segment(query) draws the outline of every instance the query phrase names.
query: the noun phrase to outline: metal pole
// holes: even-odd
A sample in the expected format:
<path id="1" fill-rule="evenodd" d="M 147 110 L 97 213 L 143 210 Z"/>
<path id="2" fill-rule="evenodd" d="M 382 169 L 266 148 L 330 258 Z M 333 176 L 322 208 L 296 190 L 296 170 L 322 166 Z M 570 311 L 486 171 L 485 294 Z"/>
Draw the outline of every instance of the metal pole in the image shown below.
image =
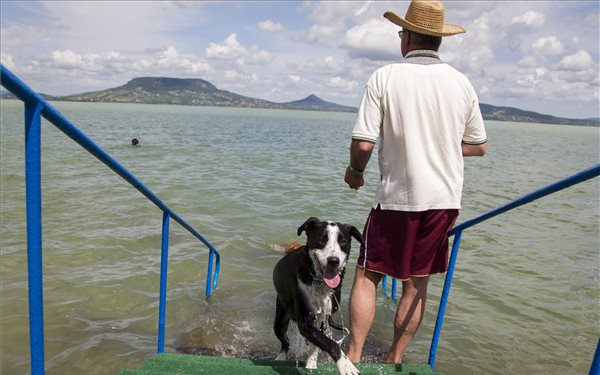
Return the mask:
<path id="1" fill-rule="evenodd" d="M 431 345 L 428 363 L 432 370 L 434 369 L 437 347 L 441 331 L 446 308 L 446 305 L 451 285 L 458 252 L 462 235 L 462 231 L 457 231 L 455 234 L 452 250 L 446 275 L 438 312 L 437 318 Z"/>
<path id="2" fill-rule="evenodd" d="M 600 375 L 600 337 L 597 344 L 597 345 L 595 354 L 592 363 L 590 370 L 589 375 Z"/>
<path id="3" fill-rule="evenodd" d="M 220 255 L 218 251 L 213 247 L 211 246 L 210 251 L 215 254 L 216 258 L 215 263 L 215 268 L 213 276 L 213 280 L 212 284 L 211 293 L 216 289 L 218 281 L 220 269 Z"/>
<path id="4" fill-rule="evenodd" d="M 205 295 L 207 299 L 211 296 L 212 290 L 212 285 L 211 280 L 212 282 L 212 276 L 213 262 L 214 254 L 212 250 L 213 249 L 210 249 L 209 254 L 208 265 L 206 283 L 205 291 Z"/>
<path id="5" fill-rule="evenodd" d="M 25 160 L 26 194 L 27 232 L 28 285 L 29 303 L 30 341 L 31 371 L 32 375 L 41 375 L 45 374 L 44 361 L 44 326 L 43 315 L 42 254 L 41 177 L 41 115 L 42 105 L 38 102 L 26 102 L 25 107 Z"/>
<path id="6" fill-rule="evenodd" d="M 159 354 L 164 352 L 165 323 L 166 309 L 166 296 L 167 284 L 168 262 L 168 247 L 169 233 L 170 211 L 164 211 L 163 214 L 162 233 L 161 260 L 160 285 L 159 319 L 158 326 L 158 347 L 157 351 Z"/>

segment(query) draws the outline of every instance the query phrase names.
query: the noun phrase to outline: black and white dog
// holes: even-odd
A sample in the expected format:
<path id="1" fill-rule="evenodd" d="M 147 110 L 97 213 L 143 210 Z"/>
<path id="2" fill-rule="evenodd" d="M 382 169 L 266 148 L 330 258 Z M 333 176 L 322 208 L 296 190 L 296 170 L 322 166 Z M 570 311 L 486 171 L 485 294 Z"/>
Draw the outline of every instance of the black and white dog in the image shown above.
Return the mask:
<path id="1" fill-rule="evenodd" d="M 300 334 L 312 344 L 305 367 L 309 369 L 316 369 L 319 349 L 326 351 L 336 363 L 339 373 L 343 375 L 357 375 L 359 372 L 341 349 L 338 343 L 328 336 L 329 326 L 339 329 L 330 320 L 332 314 L 339 309 L 342 282 L 351 247 L 351 236 L 362 244 L 362 235 L 354 226 L 328 221 L 324 221 L 311 217 L 297 229 L 298 236 L 305 230 L 307 237 L 307 244 L 284 256 L 276 265 L 273 272 L 273 281 L 277 292 L 276 311 L 274 326 L 275 334 L 281 343 L 281 351 L 276 360 L 288 360 L 289 341 L 287 331 L 290 319 L 294 320 L 297 324 Z"/>

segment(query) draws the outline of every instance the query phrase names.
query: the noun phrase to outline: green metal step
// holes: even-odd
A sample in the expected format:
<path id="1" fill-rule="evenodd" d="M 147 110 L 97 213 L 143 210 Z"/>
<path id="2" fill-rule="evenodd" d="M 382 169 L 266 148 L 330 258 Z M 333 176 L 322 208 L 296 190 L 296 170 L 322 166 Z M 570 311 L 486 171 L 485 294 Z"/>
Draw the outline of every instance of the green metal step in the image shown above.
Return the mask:
<path id="1" fill-rule="evenodd" d="M 256 375 L 334 375 L 338 374 L 337 368 L 333 362 L 319 362 L 317 370 L 308 370 L 291 361 L 254 360 L 242 358 L 201 356 L 178 354 L 161 354 L 146 359 L 140 368 L 136 370 L 121 370 L 120 375 L 188 375 L 211 374 Z M 361 363 L 356 365 L 357 369 L 364 375 L 444 375 L 441 373 L 434 373 L 428 365 L 402 364 Z"/>

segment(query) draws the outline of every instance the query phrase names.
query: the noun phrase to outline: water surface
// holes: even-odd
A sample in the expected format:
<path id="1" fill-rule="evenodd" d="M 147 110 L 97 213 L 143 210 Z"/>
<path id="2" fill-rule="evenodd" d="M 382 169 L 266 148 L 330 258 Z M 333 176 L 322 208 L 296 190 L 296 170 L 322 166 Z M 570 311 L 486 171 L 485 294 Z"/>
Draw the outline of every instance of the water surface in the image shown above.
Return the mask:
<path id="1" fill-rule="evenodd" d="M 366 185 L 358 191 L 349 190 L 342 181 L 355 114 L 178 106 L 55 102 L 55 106 L 201 232 L 221 252 L 222 263 L 218 289 L 208 302 L 204 297 L 207 249 L 174 221 L 171 225 L 166 340 L 165 351 L 208 351 L 230 355 L 274 357 L 280 348 L 271 328 L 276 300 L 270 274 L 281 253 L 281 244 L 305 240 L 296 236 L 296 228 L 310 216 L 350 223 L 362 229 L 376 186 L 378 169 L 374 157 L 366 172 Z M 599 257 L 599 182 L 596 178 L 471 228 L 464 233 L 435 367 L 448 375 L 489 374 L 587 374 L 600 332 Z M 156 351 L 162 213 L 138 192 L 50 124 L 43 122 L 42 138 L 45 350 L 47 374 L 116 374 L 120 368 L 134 368 Z M 491 147 L 486 158 L 467 158 L 461 222 L 599 162 L 599 129 L 571 126 L 486 122 Z M 23 155 L 23 110 L 20 101 L 1 101 L 0 153 L 1 343 L 1 374 L 29 374 L 29 355 Z M 426 363 L 443 277 L 431 279 L 428 310 L 422 327 L 407 353 L 405 362 Z M 392 336 L 395 304 L 379 292 L 376 319 L 368 340 L 369 360 L 386 350 Z M 347 320 L 347 304 L 358 248 L 354 243 L 343 294 L 343 318 Z M 140 139 L 141 147 L 129 146 L 133 137 Z"/>

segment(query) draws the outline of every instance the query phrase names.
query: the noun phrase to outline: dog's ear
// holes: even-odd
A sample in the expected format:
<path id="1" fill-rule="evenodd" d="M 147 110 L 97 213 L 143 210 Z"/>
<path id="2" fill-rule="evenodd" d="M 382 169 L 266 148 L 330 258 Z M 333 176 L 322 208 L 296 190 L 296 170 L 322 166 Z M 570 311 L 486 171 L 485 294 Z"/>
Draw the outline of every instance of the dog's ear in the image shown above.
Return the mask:
<path id="1" fill-rule="evenodd" d="M 350 225 L 348 226 L 349 230 L 349 233 L 362 245 L 364 245 L 363 240 L 363 238 L 361 232 L 355 227 Z"/>
<path id="2" fill-rule="evenodd" d="M 315 217 L 311 217 L 305 221 L 298 229 L 297 231 L 297 235 L 300 236 L 303 231 L 309 232 L 313 229 L 315 228 L 316 224 L 317 224 L 321 221 L 317 218 Z"/>

